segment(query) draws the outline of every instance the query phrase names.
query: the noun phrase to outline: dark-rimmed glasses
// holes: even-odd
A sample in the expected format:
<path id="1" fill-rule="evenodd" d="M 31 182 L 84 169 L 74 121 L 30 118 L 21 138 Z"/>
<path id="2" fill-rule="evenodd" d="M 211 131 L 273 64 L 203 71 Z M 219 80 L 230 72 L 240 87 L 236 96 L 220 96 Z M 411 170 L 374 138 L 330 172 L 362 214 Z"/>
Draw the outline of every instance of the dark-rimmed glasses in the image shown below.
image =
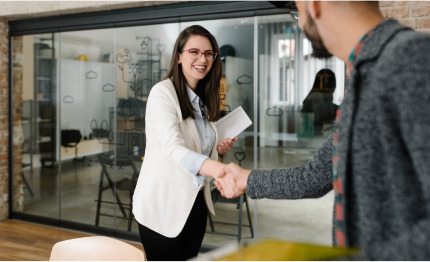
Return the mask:
<path id="1" fill-rule="evenodd" d="M 189 49 L 187 50 L 183 50 L 181 51 L 185 51 L 189 52 L 189 56 L 192 60 L 196 60 L 201 58 L 202 55 L 205 55 L 205 58 L 210 61 L 215 61 L 216 57 L 217 57 L 217 53 L 215 52 L 210 51 L 206 52 L 201 52 L 200 50 L 194 49 Z"/>

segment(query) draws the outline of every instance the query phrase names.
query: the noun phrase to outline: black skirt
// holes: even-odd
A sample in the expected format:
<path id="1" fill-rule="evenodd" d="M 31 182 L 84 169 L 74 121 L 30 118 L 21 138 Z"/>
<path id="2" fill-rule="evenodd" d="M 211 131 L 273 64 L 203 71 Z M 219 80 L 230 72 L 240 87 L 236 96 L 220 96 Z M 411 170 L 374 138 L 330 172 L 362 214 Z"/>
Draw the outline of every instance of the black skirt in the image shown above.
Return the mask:
<path id="1" fill-rule="evenodd" d="M 207 222 L 207 208 L 202 190 L 200 190 L 184 227 L 178 236 L 174 238 L 168 238 L 138 223 L 141 242 L 144 248 L 147 260 L 150 261 L 183 261 L 197 256 L 199 251 L 205 234 Z"/>

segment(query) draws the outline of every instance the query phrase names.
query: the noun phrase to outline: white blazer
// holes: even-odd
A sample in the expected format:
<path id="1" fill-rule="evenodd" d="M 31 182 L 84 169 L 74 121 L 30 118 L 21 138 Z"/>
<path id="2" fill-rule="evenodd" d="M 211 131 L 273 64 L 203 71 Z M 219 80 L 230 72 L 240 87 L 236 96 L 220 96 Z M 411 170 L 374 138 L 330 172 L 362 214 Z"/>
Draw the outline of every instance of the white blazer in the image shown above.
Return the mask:
<path id="1" fill-rule="evenodd" d="M 152 88 L 148 98 L 145 123 L 146 137 L 146 146 L 144 159 L 133 197 L 133 214 L 139 223 L 164 236 L 172 238 L 178 236 L 185 224 L 199 191 L 193 184 L 193 175 L 180 165 L 180 161 L 187 152 L 193 151 L 201 154 L 200 138 L 193 119 L 189 117 L 183 120 L 178 98 L 172 82 L 169 78 L 157 84 Z M 207 178 L 204 193 L 206 204 L 210 212 L 215 216 L 209 186 L 209 178 Z M 217 146 L 214 142 L 210 158 L 217 161 L 218 157 Z M 215 124 L 210 122 L 216 134 L 216 141 L 218 141 L 218 136 Z"/>

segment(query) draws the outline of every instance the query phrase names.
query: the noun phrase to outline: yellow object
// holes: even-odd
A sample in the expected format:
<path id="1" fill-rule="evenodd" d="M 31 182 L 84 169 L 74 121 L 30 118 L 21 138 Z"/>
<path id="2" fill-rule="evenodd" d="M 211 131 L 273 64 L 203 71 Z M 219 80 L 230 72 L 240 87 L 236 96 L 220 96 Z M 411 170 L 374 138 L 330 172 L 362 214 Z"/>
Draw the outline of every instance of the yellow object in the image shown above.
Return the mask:
<path id="1" fill-rule="evenodd" d="M 144 157 L 142 157 L 142 161 L 144 161 Z"/>
<path id="2" fill-rule="evenodd" d="M 87 57 L 85 55 L 81 54 L 79 56 L 78 54 L 77 60 L 86 61 L 88 61 Z"/>
<path id="3" fill-rule="evenodd" d="M 326 260 L 330 260 L 344 257 L 348 255 L 356 254 L 360 251 L 357 249 L 350 249 L 334 247 L 330 247 L 305 244 L 284 241 L 280 240 L 270 239 L 244 247 L 232 254 L 219 259 L 219 261 L 295 261 Z"/>

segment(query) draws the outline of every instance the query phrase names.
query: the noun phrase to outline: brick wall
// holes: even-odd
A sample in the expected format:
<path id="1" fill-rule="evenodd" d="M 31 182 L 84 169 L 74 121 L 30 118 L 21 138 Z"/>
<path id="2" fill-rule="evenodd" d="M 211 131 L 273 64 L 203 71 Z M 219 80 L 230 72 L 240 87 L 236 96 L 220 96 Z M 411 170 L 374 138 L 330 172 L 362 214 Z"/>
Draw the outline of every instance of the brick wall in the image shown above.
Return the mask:
<path id="1" fill-rule="evenodd" d="M 9 206 L 8 202 L 9 196 L 9 190 L 8 175 L 9 177 L 8 162 L 9 124 L 8 112 L 9 102 L 8 104 L 9 94 L 8 90 L 9 84 L 9 79 L 8 75 L 9 67 L 8 28 L 8 21 L 5 19 L 0 19 L 0 221 L 8 219 L 8 212 Z M 13 45 L 13 62 L 14 68 L 13 77 L 14 103 L 13 111 L 14 117 L 13 136 L 14 154 L 13 159 L 14 169 L 13 184 L 14 198 L 13 209 L 16 211 L 23 211 L 23 192 L 22 169 L 21 165 L 22 159 L 22 150 L 23 134 L 21 121 L 22 109 L 22 37 L 15 37 Z"/>
<path id="2" fill-rule="evenodd" d="M 393 18 L 397 19 L 400 23 L 411 28 L 415 29 L 420 32 L 430 33 L 430 1 L 379 1 L 380 10 L 385 18 Z"/>
<path id="3" fill-rule="evenodd" d="M 8 61 L 9 52 L 8 47 L 8 24 L 6 19 L 0 19 L 0 221 L 7 219 L 8 215 L 8 141 Z"/>

